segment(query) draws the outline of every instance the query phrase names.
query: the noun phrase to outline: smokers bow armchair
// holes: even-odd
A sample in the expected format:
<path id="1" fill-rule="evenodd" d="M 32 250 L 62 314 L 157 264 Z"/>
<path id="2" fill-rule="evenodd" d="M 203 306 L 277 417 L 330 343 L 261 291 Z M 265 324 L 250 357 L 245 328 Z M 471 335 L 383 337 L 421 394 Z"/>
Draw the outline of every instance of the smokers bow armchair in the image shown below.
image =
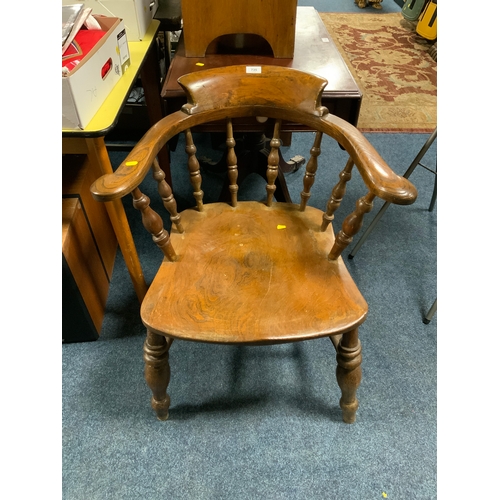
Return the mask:
<path id="1" fill-rule="evenodd" d="M 366 139 L 354 126 L 331 114 L 321 104 L 321 93 L 327 82 L 323 78 L 287 68 L 261 66 L 259 73 L 249 72 L 244 65 L 200 71 L 179 78 L 188 100 L 183 109 L 163 118 L 146 133 L 115 172 L 99 178 L 91 188 L 94 198 L 106 202 L 132 194 L 134 207 L 141 212 L 144 225 L 165 256 L 141 305 L 141 318 L 148 332 L 144 345 L 145 377 L 152 392 L 152 406 L 160 420 L 167 420 L 170 400 L 166 390 L 170 379 L 169 350 L 174 339 L 212 343 L 258 345 L 302 341 L 329 336 L 337 352 L 337 378 L 341 393 L 340 405 L 344 422 L 354 423 L 358 404 L 356 394 L 361 378 L 361 347 L 357 330 L 366 318 L 368 306 L 348 272 L 340 255 L 361 227 L 363 215 L 370 211 L 375 197 L 401 205 L 412 204 L 418 194 L 411 182 L 393 172 Z M 238 201 L 238 167 L 232 121 L 240 117 L 266 117 L 274 123 L 268 162 L 265 201 Z M 198 124 L 225 119 L 227 130 L 227 173 L 229 180 L 230 202 L 204 204 L 202 178 L 192 131 Z M 300 204 L 273 202 L 279 166 L 280 127 L 283 120 L 302 124 L 316 131 L 305 170 Z M 181 132 L 185 133 L 187 170 L 193 189 L 193 207 L 178 213 L 174 196 L 155 157 L 168 140 Z M 322 138 L 325 134 L 334 138 L 349 154 L 349 159 L 332 191 L 324 212 L 308 204 L 314 185 Z M 341 202 L 355 165 L 367 187 L 335 235 L 332 226 L 334 213 Z M 161 216 L 150 207 L 150 200 L 139 188 L 150 169 L 158 184 L 158 190 L 171 221 L 171 234 L 165 229 Z"/>

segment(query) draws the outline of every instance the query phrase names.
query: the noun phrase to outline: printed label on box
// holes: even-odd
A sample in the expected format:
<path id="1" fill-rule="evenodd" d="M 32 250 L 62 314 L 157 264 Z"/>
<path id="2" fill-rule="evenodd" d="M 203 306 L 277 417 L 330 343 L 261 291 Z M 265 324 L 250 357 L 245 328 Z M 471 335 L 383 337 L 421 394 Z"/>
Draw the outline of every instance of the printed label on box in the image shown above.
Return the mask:
<path id="1" fill-rule="evenodd" d="M 130 56 L 127 39 L 126 33 L 124 28 L 117 36 L 117 40 L 121 65 L 122 69 L 123 74 L 128 68 L 130 64 Z"/>

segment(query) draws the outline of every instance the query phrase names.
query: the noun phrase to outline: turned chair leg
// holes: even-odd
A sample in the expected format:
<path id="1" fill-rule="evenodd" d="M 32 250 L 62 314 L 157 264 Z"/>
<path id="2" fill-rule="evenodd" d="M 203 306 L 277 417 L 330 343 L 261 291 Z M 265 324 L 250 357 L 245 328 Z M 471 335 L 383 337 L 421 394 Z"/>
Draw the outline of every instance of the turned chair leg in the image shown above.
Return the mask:
<path id="1" fill-rule="evenodd" d="M 340 406 L 342 410 L 343 421 L 347 423 L 354 423 L 356 418 L 356 414 L 359 404 L 355 394 L 359 386 L 362 378 L 361 367 L 362 358 L 361 351 L 361 344 L 358 338 L 358 328 L 343 334 L 340 342 L 334 342 L 337 350 L 337 367 L 336 374 L 338 383 L 341 390 Z"/>
<path id="2" fill-rule="evenodd" d="M 167 420 L 169 415 L 170 398 L 166 391 L 170 380 L 170 367 L 168 362 L 169 354 L 169 349 L 173 339 L 158 335 L 152 332 L 148 331 L 146 340 L 144 344 L 145 378 L 148 385 L 152 392 L 151 406 L 154 409 L 159 420 Z"/>

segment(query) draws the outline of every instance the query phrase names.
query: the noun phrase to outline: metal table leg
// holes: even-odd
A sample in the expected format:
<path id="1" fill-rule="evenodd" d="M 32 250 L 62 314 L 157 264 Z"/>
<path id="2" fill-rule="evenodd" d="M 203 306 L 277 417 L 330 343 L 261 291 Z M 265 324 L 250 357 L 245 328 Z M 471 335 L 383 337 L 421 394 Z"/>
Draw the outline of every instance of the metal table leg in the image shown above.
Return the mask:
<path id="1" fill-rule="evenodd" d="M 349 254 L 348 257 L 350 259 L 354 258 L 355 255 L 376 225 L 389 206 L 391 202 L 386 202 L 367 228 L 365 232 Z M 436 128 L 421 149 L 403 176 L 408 179 L 418 165 L 428 168 L 420 163 L 421 160 L 435 140 L 437 136 L 437 126 Z M 437 175 L 435 171 L 436 177 L 433 194 L 429 210 L 432 211 L 437 197 Z"/>

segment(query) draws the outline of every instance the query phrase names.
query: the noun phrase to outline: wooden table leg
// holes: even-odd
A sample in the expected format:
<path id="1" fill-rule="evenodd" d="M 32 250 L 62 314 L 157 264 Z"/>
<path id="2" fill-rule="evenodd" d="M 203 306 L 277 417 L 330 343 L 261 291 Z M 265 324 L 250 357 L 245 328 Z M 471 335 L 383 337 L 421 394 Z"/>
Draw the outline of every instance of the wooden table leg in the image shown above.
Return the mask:
<path id="1" fill-rule="evenodd" d="M 147 290 L 145 279 L 139 259 L 126 214 L 121 200 L 114 200 L 105 204 L 112 225 L 114 230 L 126 265 L 132 280 L 135 291 L 140 302 L 142 302 Z M 103 137 L 85 139 L 87 146 L 87 150 L 91 164 L 95 169 L 96 177 L 105 174 L 114 172 L 113 171 Z"/>
<path id="2" fill-rule="evenodd" d="M 164 100 L 161 97 L 161 78 L 159 64 L 159 59 L 157 46 L 155 41 L 152 45 L 148 53 L 141 70 L 141 79 L 145 97 L 150 124 L 153 125 L 166 116 Z M 172 187 L 172 180 L 170 168 L 170 159 L 168 147 L 166 145 L 158 152 L 158 161 L 165 174 L 165 181 Z"/>

